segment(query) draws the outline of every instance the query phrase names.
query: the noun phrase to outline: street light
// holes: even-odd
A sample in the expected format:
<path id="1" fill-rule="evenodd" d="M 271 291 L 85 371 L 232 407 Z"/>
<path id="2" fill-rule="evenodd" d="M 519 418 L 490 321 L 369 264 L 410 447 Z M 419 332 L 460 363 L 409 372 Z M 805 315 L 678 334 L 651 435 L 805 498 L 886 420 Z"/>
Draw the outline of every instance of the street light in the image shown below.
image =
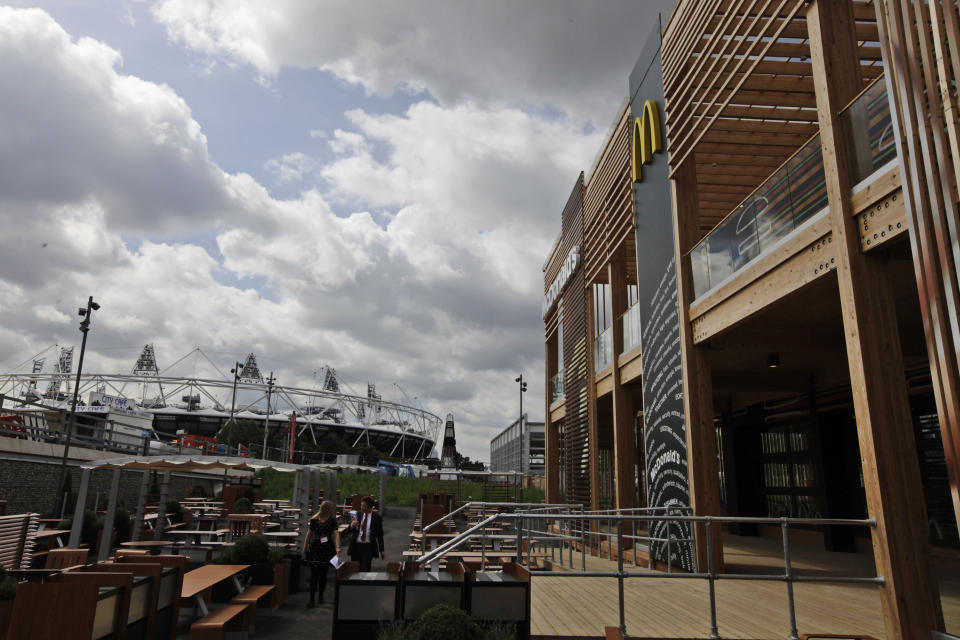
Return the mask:
<path id="1" fill-rule="evenodd" d="M 53 506 L 51 513 L 56 514 L 58 504 L 63 500 L 62 491 L 71 441 L 72 433 L 76 428 L 76 409 L 78 401 L 78 395 L 87 338 L 90 324 L 91 311 L 100 310 L 100 305 L 89 295 L 87 305 L 78 309 L 78 315 L 83 317 L 79 329 L 83 334 L 77 370 L 77 374 L 71 404 L 71 425 L 67 430 L 59 477 L 55 490 L 56 501 Z"/>
<path id="2" fill-rule="evenodd" d="M 235 362 L 235 367 L 230 370 L 233 375 L 233 386 L 231 408 L 230 413 L 230 417 L 227 424 L 228 425 L 227 436 L 227 446 L 228 444 L 227 454 L 229 457 L 233 431 L 234 418 L 237 383 L 240 378 L 240 373 L 242 370 L 242 366 L 240 362 Z"/>
<path id="3" fill-rule="evenodd" d="M 523 449 L 524 445 L 523 434 L 523 412 L 522 408 L 523 404 L 523 395 L 527 390 L 527 383 L 524 382 L 522 372 L 514 381 L 519 383 L 520 403 L 520 416 L 518 424 L 519 425 L 520 437 L 519 447 L 520 461 L 519 471 L 522 475 L 524 468 L 523 461 Z"/>

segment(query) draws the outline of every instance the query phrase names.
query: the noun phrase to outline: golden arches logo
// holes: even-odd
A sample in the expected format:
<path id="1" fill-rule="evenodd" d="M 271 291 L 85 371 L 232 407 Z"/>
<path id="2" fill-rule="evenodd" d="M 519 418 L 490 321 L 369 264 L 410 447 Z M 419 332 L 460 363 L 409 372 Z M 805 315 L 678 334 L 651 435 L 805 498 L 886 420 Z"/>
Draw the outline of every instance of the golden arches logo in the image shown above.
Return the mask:
<path id="1" fill-rule="evenodd" d="M 652 162 L 654 152 L 662 152 L 663 149 L 659 113 L 656 102 L 652 100 L 645 100 L 641 117 L 635 118 L 632 136 L 632 178 L 634 182 L 642 181 L 642 165 Z"/>

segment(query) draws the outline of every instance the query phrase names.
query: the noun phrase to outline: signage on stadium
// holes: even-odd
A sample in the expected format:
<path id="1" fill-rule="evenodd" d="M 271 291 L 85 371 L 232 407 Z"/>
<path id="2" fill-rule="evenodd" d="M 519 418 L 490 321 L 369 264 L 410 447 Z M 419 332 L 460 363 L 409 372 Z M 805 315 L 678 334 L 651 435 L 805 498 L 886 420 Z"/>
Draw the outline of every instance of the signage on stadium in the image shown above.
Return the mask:
<path id="1" fill-rule="evenodd" d="M 543 304 L 542 311 L 544 318 L 554 304 L 574 274 L 580 263 L 580 250 L 578 245 L 574 245 L 571 249 L 554 280 L 546 292 Z"/>

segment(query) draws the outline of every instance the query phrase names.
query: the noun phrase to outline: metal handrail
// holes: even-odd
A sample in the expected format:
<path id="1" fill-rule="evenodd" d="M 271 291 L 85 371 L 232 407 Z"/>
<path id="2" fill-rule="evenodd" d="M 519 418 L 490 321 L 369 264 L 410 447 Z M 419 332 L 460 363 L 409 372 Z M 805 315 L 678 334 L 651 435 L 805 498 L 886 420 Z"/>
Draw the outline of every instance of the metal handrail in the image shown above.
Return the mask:
<path id="1" fill-rule="evenodd" d="M 622 551 L 617 553 L 617 571 L 585 571 L 586 527 L 583 528 L 583 546 L 581 551 L 584 564 L 581 571 L 559 572 L 540 570 L 530 570 L 532 575 L 549 575 L 553 577 L 614 577 L 618 582 L 619 627 L 622 634 L 626 636 L 624 590 L 624 580 L 628 578 L 647 578 L 706 579 L 709 585 L 710 621 L 710 637 L 719 639 L 715 584 L 717 580 L 735 580 L 784 581 L 787 586 L 787 599 L 790 625 L 789 640 L 798 640 L 793 582 L 810 582 L 884 585 L 886 580 L 881 576 L 868 577 L 846 576 L 798 576 L 793 574 L 790 556 L 789 527 L 793 525 L 837 526 L 859 526 L 876 527 L 876 519 L 813 519 L 786 517 L 691 516 L 669 515 L 669 520 L 703 525 L 705 529 L 705 540 L 712 540 L 713 527 L 717 525 L 739 523 L 779 525 L 781 529 L 784 566 L 784 573 L 758 574 L 738 574 L 722 573 L 715 570 L 712 544 L 706 544 L 707 565 L 706 571 L 700 570 L 687 573 L 624 571 Z M 617 523 L 618 550 L 623 550 L 623 522 L 664 520 L 663 516 L 643 514 L 608 514 L 583 512 L 574 514 L 545 514 L 541 512 L 499 513 L 491 515 L 446 543 L 418 558 L 418 562 L 425 563 L 435 561 L 473 536 L 474 532 L 498 521 L 518 521 L 516 559 L 519 564 L 523 562 L 522 542 L 524 530 L 522 523 L 523 519 L 591 521 L 611 520 Z M 564 539 L 576 540 L 576 536 L 563 536 Z M 526 563 L 530 563 L 530 549 Z"/>
<path id="2" fill-rule="evenodd" d="M 421 551 L 426 552 L 426 532 L 436 525 L 472 506 L 480 506 L 485 512 L 486 507 L 526 507 L 535 506 L 539 508 L 560 508 L 569 509 L 572 505 L 564 504 L 524 503 L 506 502 L 475 502 L 471 501 L 464 504 L 458 508 L 426 526 L 421 525 Z"/>

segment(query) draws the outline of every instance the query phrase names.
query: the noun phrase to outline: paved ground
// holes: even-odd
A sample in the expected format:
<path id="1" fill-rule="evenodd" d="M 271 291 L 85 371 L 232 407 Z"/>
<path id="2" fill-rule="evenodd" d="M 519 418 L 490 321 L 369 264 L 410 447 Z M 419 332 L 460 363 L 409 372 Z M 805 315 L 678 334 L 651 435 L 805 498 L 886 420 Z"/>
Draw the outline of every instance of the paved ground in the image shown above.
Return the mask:
<path id="1" fill-rule="evenodd" d="M 250 639 L 281 638 L 285 640 L 325 640 L 330 638 L 333 615 L 333 571 L 329 570 L 324 602 L 311 610 L 306 607 L 308 600 L 306 576 L 303 577 L 303 588 L 299 593 L 290 595 L 282 607 L 277 610 L 272 618 L 261 616 L 258 620 L 255 634 Z M 373 560 L 373 570 L 382 569 L 387 561 L 401 561 L 401 552 L 409 546 L 409 535 L 412 529 L 415 515 L 415 507 L 388 507 L 384 522 L 384 531 L 387 560 Z M 177 638 L 185 640 L 189 637 L 189 622 L 183 618 Z M 341 558 L 348 559 L 345 546 Z"/>

